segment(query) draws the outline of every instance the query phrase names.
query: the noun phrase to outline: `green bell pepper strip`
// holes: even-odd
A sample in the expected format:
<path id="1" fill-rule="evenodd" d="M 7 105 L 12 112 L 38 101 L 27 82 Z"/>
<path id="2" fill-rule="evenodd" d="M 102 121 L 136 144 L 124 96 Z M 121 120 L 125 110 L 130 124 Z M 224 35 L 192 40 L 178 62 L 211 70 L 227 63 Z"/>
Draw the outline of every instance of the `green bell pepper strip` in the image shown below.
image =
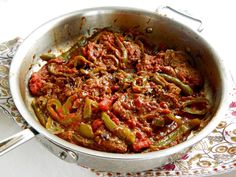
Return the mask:
<path id="1" fill-rule="evenodd" d="M 135 141 L 136 137 L 135 135 L 129 128 L 116 125 L 114 121 L 112 121 L 112 120 L 109 115 L 108 115 L 104 112 L 102 112 L 102 120 L 103 120 L 105 125 L 108 130 L 116 134 L 117 134 L 117 135 L 120 139 L 124 140 L 129 143 L 133 144 Z"/>
<path id="2" fill-rule="evenodd" d="M 188 120 L 188 125 L 193 129 L 200 126 L 202 121 L 200 119 L 196 118 L 194 119 L 192 119 Z"/>
<path id="3" fill-rule="evenodd" d="M 45 126 L 46 124 L 46 118 L 42 111 L 40 109 L 36 104 L 36 102 L 34 99 L 31 104 L 32 107 L 38 119 L 41 124 L 41 125 Z"/>
<path id="4" fill-rule="evenodd" d="M 45 127 L 47 127 L 45 128 L 51 132 L 51 133 L 56 134 L 63 133 L 64 131 L 64 130 L 59 123 L 58 123 L 54 121 L 53 121 L 51 117 L 48 117 L 47 122 Z"/>
<path id="5" fill-rule="evenodd" d="M 61 107 L 62 108 L 61 102 L 57 99 L 51 98 L 53 99 L 49 99 L 47 103 L 47 109 L 50 114 L 50 116 L 54 119 L 59 122 L 61 122 L 61 118 L 60 117 L 59 112 L 63 112 L 62 111 Z"/>
<path id="6" fill-rule="evenodd" d="M 128 54 L 127 50 L 123 44 L 120 40 L 116 33 L 114 33 L 115 38 L 118 45 L 122 51 L 123 57 L 122 55 L 123 59 L 123 62 L 126 64 L 128 61 Z"/>
<path id="7" fill-rule="evenodd" d="M 112 120 L 108 114 L 104 112 L 101 113 L 101 118 L 103 121 L 106 127 L 109 131 L 114 132 L 117 127 L 119 127 L 115 124 L 114 120 L 113 122 Z"/>
<path id="8" fill-rule="evenodd" d="M 75 133 L 73 133 L 72 136 L 72 138 L 71 138 L 74 143 L 85 146 L 85 147 L 89 147 L 93 148 L 93 147 L 95 143 L 92 139 L 88 139 L 81 136 Z"/>
<path id="9" fill-rule="evenodd" d="M 189 127 L 185 125 L 182 125 L 175 130 L 166 136 L 162 139 L 156 142 L 151 146 L 154 146 L 161 147 L 169 145 L 170 143 L 175 141 L 186 133 L 190 131 L 191 130 L 190 127 Z"/>
<path id="10" fill-rule="evenodd" d="M 45 53 L 45 54 L 40 55 L 40 58 L 45 61 L 48 61 L 52 59 L 55 59 L 57 57 L 53 54 L 49 53 Z"/>
<path id="11" fill-rule="evenodd" d="M 70 96 L 72 97 L 69 97 L 67 102 L 63 105 L 61 103 L 58 99 L 53 98 L 48 100 L 47 105 L 47 109 L 51 117 L 63 125 L 67 126 L 68 125 L 72 123 L 80 120 L 81 119 L 81 115 L 79 107 L 77 111 L 78 112 L 73 113 L 69 112 L 71 111 L 72 103 L 70 103 L 70 101 L 75 99 L 74 96 Z"/>
<path id="12" fill-rule="evenodd" d="M 184 94 L 185 93 L 187 95 L 192 95 L 194 93 L 191 87 L 188 85 L 179 80 L 179 79 L 169 75 L 161 73 L 158 74 L 166 80 L 166 81 L 171 82 L 178 86 L 179 87 L 180 87 Z"/>
<path id="13" fill-rule="evenodd" d="M 79 126 L 78 131 L 79 133 L 82 137 L 91 139 L 95 136 L 94 135 L 91 125 L 87 124 L 86 124 L 82 122 Z"/>
<path id="14" fill-rule="evenodd" d="M 71 56 L 70 56 L 72 52 L 73 52 L 78 49 L 79 45 L 78 43 L 77 43 L 73 45 L 70 49 L 63 53 L 58 57 L 62 58 L 64 61 L 68 61 L 69 60 Z"/>
<path id="15" fill-rule="evenodd" d="M 187 107 L 186 107 L 182 109 L 182 111 L 190 114 L 199 115 L 205 115 L 207 113 L 207 109 L 205 109 L 199 110 Z"/>
<path id="16" fill-rule="evenodd" d="M 127 127 L 123 127 L 119 126 L 116 130 L 117 134 L 119 138 L 124 140 L 129 143 L 132 144 L 135 142 L 136 138 L 135 134 L 128 128 Z"/>
<path id="17" fill-rule="evenodd" d="M 79 37 L 76 44 L 73 45 L 70 49 L 63 53 L 58 57 L 62 58 L 64 61 L 68 61 L 70 58 L 72 53 L 80 47 L 84 47 L 87 43 L 87 38 L 83 35 L 79 36 Z"/>
<path id="18" fill-rule="evenodd" d="M 183 124 L 183 121 L 180 119 L 176 118 L 174 114 L 173 113 L 169 113 L 169 114 L 164 115 L 171 120 L 175 122 L 179 125 Z"/>
<path id="19" fill-rule="evenodd" d="M 87 97 L 85 98 L 85 102 L 83 110 L 83 117 L 84 119 L 88 119 L 91 118 L 92 112 L 92 106 L 96 108 L 98 108 L 98 103 L 97 102 L 92 100 Z"/>
<path id="20" fill-rule="evenodd" d="M 67 126 L 68 125 L 72 124 L 73 123 L 81 120 L 81 116 L 82 117 L 80 112 L 75 112 L 77 113 L 71 113 L 67 115 L 61 115 L 62 121 L 61 121 L 63 125 Z"/>
<path id="21" fill-rule="evenodd" d="M 73 95 L 69 97 L 68 97 L 66 101 L 62 106 L 62 108 L 63 114 L 67 115 L 70 114 L 71 108 L 72 110 L 73 102 L 77 99 L 77 95 Z"/>
<path id="22" fill-rule="evenodd" d="M 71 66 L 71 65 L 75 67 L 82 64 L 87 64 L 92 65 L 94 64 L 81 55 L 77 55 L 79 56 L 76 56 L 72 59 L 69 61 L 67 65 L 70 66 Z"/>
<path id="23" fill-rule="evenodd" d="M 208 107 L 209 103 L 207 99 L 203 98 L 196 98 L 192 100 L 188 100 L 183 103 L 182 107 L 182 111 L 190 114 L 201 115 L 205 115 L 207 113 L 208 109 Z M 193 105 L 197 105 L 198 104 L 204 104 L 207 106 L 202 109 L 198 109 Z"/>
<path id="24" fill-rule="evenodd" d="M 151 81 L 152 81 L 158 85 L 159 85 L 163 87 L 166 85 L 166 80 L 162 77 L 160 75 L 154 74 L 152 78 L 151 76 Z"/>
<path id="25" fill-rule="evenodd" d="M 85 100 L 83 112 L 83 118 L 86 119 L 91 117 L 92 113 L 92 109 L 90 99 L 86 97 Z"/>
<path id="26" fill-rule="evenodd" d="M 83 47 L 87 44 L 88 40 L 87 42 L 87 37 L 83 35 L 81 35 L 78 37 L 78 41 L 77 42 L 79 47 Z"/>

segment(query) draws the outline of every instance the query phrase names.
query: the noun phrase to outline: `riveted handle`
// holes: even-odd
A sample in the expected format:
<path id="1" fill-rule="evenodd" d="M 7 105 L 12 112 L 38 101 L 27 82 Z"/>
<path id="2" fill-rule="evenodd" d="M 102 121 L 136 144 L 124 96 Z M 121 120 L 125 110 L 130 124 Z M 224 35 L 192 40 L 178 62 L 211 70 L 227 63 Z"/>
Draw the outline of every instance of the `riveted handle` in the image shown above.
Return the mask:
<path id="1" fill-rule="evenodd" d="M 186 13 L 181 10 L 176 10 L 176 9 L 169 6 L 161 6 L 157 8 L 156 12 L 162 15 L 164 15 L 168 17 L 171 17 L 176 20 L 182 22 L 196 31 L 196 24 L 198 25 L 197 30 L 198 32 L 202 32 L 203 30 L 204 29 L 202 20 L 198 19 L 199 18 L 194 17 L 191 15 Z M 193 22 L 191 24 L 189 22 Z M 195 25 L 191 25 L 193 24 L 195 24 Z M 188 21 L 187 23 L 186 20 Z"/>
<path id="2" fill-rule="evenodd" d="M 1 141 L 0 142 L 0 156 L 6 153 L 20 145 L 33 138 L 33 137 L 38 133 L 33 130 L 29 129 L 25 129 L 18 133 Z"/>

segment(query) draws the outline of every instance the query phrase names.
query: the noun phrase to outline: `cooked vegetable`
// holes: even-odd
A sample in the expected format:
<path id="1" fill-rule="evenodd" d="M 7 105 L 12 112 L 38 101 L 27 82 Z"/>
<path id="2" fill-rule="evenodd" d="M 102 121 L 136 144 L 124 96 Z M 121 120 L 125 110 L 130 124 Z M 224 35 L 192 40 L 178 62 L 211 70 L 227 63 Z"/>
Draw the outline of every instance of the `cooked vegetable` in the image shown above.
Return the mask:
<path id="1" fill-rule="evenodd" d="M 80 135 L 86 138 L 93 138 L 94 136 L 94 134 L 92 128 L 90 124 L 81 123 L 79 126 L 79 129 L 78 130 Z"/>
<path id="2" fill-rule="evenodd" d="M 134 133 L 128 128 L 126 127 L 122 127 L 120 126 L 116 129 L 117 135 L 120 139 L 124 140 L 129 143 L 132 144 L 135 142 L 136 137 Z"/>
<path id="3" fill-rule="evenodd" d="M 77 42 L 76 44 L 75 44 L 68 50 L 60 55 L 59 57 L 65 60 L 66 61 L 68 61 L 70 58 L 72 53 L 78 49 L 79 45 Z"/>
<path id="4" fill-rule="evenodd" d="M 160 73 L 158 74 L 163 77 L 166 81 L 171 82 L 175 84 L 182 89 L 183 92 L 187 95 L 192 95 L 193 93 L 193 92 L 192 88 L 188 85 L 184 83 L 177 78 L 166 74 Z"/>
<path id="5" fill-rule="evenodd" d="M 61 120 L 60 115 L 58 114 L 62 113 L 62 107 L 61 102 L 57 99 L 53 99 L 53 98 L 49 100 L 48 99 L 47 105 L 47 109 L 48 111 L 51 116 L 51 117 L 60 122 Z"/>
<path id="6" fill-rule="evenodd" d="M 93 121 L 92 126 L 93 130 L 96 131 L 102 124 L 103 126 L 103 121 L 101 119 L 97 119 Z"/>
<path id="7" fill-rule="evenodd" d="M 163 117 L 159 117 L 157 118 L 152 121 L 152 125 L 156 126 L 157 127 L 164 127 L 165 125 L 165 119 Z"/>
<path id="8" fill-rule="evenodd" d="M 62 106 L 60 101 L 57 99 L 51 98 L 53 99 L 48 100 L 47 105 L 47 109 L 51 117 L 63 125 L 68 125 L 81 119 L 81 114 L 79 109 L 75 112 L 71 113 L 71 107 L 67 107 L 65 106 L 69 104 L 67 103 L 66 103 Z M 69 97 L 68 99 L 70 100 L 71 98 Z M 67 102 L 69 102 L 68 100 Z"/>
<path id="9" fill-rule="evenodd" d="M 183 121 L 180 119 L 176 117 L 175 116 L 174 114 L 170 113 L 165 115 L 166 117 L 180 125 L 183 124 Z"/>
<path id="10" fill-rule="evenodd" d="M 103 120 L 106 127 L 106 128 L 112 132 L 115 131 L 116 127 L 117 129 L 117 124 L 116 126 L 115 122 L 112 121 L 109 115 L 104 112 L 102 112 L 101 117 L 102 121 Z"/>
<path id="11" fill-rule="evenodd" d="M 64 132 L 64 130 L 59 123 L 58 123 L 54 121 L 53 121 L 51 117 L 48 117 L 47 122 L 45 126 L 47 130 L 48 130 L 54 134 L 59 134 L 63 132 Z"/>
<path id="12" fill-rule="evenodd" d="M 134 143 L 133 146 L 133 148 L 135 152 L 139 152 L 143 149 L 146 148 L 144 149 L 151 147 L 149 146 L 153 143 L 148 139 L 145 139 Z"/>
<path id="13" fill-rule="evenodd" d="M 30 94 L 35 98 L 32 103 L 32 107 L 40 123 L 49 131 L 63 139 L 77 145 L 101 151 L 120 153 L 139 153 L 153 151 L 167 148 L 173 146 L 186 140 L 190 133 L 199 130 L 206 125 L 209 120 L 207 116 L 211 106 L 205 95 L 202 75 L 200 73 L 189 59 L 188 54 L 183 51 L 176 51 L 172 49 L 168 49 L 168 44 L 164 47 L 156 46 L 150 42 L 145 35 L 132 29 L 126 32 L 114 31 L 107 29 L 103 29 L 88 37 L 82 35 L 77 38 L 77 42 L 68 50 L 60 55 L 56 56 L 49 52 L 41 55 L 41 59 L 45 60 L 45 65 L 38 71 L 33 73 L 29 81 L 29 86 Z M 155 41 L 158 43 L 163 41 Z"/>
<path id="14" fill-rule="evenodd" d="M 50 53 L 45 53 L 41 55 L 40 56 L 41 59 L 46 61 L 56 58 L 56 56 L 54 54 Z"/>
<path id="15" fill-rule="evenodd" d="M 109 98 L 105 98 L 100 102 L 98 103 L 99 109 L 103 111 L 105 111 L 109 110 L 112 104 L 112 100 L 108 99 Z"/>
<path id="16" fill-rule="evenodd" d="M 33 100 L 31 104 L 32 107 L 36 115 L 39 120 L 39 121 L 44 127 L 46 124 L 46 119 L 44 114 L 36 104 L 35 100 Z"/>
<path id="17" fill-rule="evenodd" d="M 94 142 L 93 140 L 89 139 L 83 137 L 78 134 L 73 133 L 72 136 L 72 140 L 76 143 L 83 146 L 93 148 L 95 143 Z"/>
<path id="18" fill-rule="evenodd" d="M 194 118 L 196 119 L 190 119 L 188 122 L 189 125 L 192 129 L 197 128 L 200 126 L 201 122 L 202 121 L 198 118 Z"/>
<path id="19" fill-rule="evenodd" d="M 135 93 L 140 93 L 145 92 L 147 91 L 149 86 L 147 84 L 147 78 L 144 76 L 140 77 L 136 77 L 138 78 L 134 80 L 133 79 L 132 88 Z"/>
<path id="20" fill-rule="evenodd" d="M 112 132 L 116 131 L 117 136 L 122 139 L 130 143 L 134 143 L 135 141 L 135 135 L 129 128 L 125 127 L 117 126 L 115 122 L 111 120 L 110 116 L 108 115 L 104 112 L 102 112 L 102 119 L 104 122 L 104 123 L 108 130 L 110 130 Z"/>
<path id="21" fill-rule="evenodd" d="M 73 95 L 69 97 L 68 97 L 66 101 L 62 106 L 62 108 L 63 114 L 67 115 L 70 114 L 71 109 L 72 111 L 73 102 L 77 99 L 77 95 Z"/>
<path id="22" fill-rule="evenodd" d="M 203 115 L 207 113 L 209 105 L 208 100 L 207 100 L 204 98 L 196 98 L 194 99 L 185 101 L 182 106 L 183 107 L 182 111 L 190 114 Z"/>
<path id="23" fill-rule="evenodd" d="M 86 45 L 87 44 L 87 40 L 86 36 L 82 35 L 80 37 L 79 35 L 78 41 L 79 42 L 77 42 L 79 47 L 82 47 Z"/>
<path id="24" fill-rule="evenodd" d="M 123 62 L 126 64 L 128 61 L 128 55 L 127 50 L 123 44 L 120 40 L 117 34 L 115 33 L 114 35 L 117 43 L 122 52 Z"/>
<path id="25" fill-rule="evenodd" d="M 151 79 L 152 81 L 156 83 L 156 84 L 162 86 L 163 88 L 166 84 L 166 83 L 165 79 L 158 74 L 157 74 L 153 75 L 153 77 Z"/>
<path id="26" fill-rule="evenodd" d="M 78 71 L 72 68 L 68 68 L 67 66 L 63 66 L 62 64 L 58 64 L 53 62 L 54 63 L 49 63 L 47 67 L 48 67 L 48 72 L 49 70 L 50 74 L 57 76 L 63 76 L 67 77 L 70 76 L 74 76 L 77 72 Z"/>
<path id="27" fill-rule="evenodd" d="M 83 112 L 83 118 L 86 119 L 91 118 L 92 112 L 92 106 L 97 108 L 98 106 L 97 102 L 92 100 L 87 97 L 86 96 Z"/>
<path id="28" fill-rule="evenodd" d="M 73 67 L 79 66 L 83 66 L 87 64 L 94 65 L 84 57 L 81 55 L 77 55 L 79 56 L 76 56 L 68 62 L 68 66 L 75 66 Z"/>
<path id="29" fill-rule="evenodd" d="M 185 125 L 181 125 L 181 126 L 166 136 L 162 139 L 154 143 L 153 146 L 164 147 L 169 145 L 170 143 L 175 142 L 179 139 L 181 139 L 181 138 L 184 134 L 189 132 L 190 130 L 190 128 L 189 127 Z"/>

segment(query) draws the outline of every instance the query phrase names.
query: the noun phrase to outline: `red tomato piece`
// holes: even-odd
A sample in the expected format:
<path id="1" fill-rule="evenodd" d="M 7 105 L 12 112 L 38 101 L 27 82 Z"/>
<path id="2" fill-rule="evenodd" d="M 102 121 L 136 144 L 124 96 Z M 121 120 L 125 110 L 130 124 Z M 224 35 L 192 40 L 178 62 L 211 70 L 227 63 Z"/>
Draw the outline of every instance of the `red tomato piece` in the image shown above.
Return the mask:
<path id="1" fill-rule="evenodd" d="M 127 121 L 127 123 L 129 127 L 129 128 L 134 129 L 136 126 L 136 121 L 133 119 L 131 119 Z"/>
<path id="2" fill-rule="evenodd" d="M 33 95 L 37 95 L 40 90 L 43 86 L 43 81 L 41 77 L 41 76 L 36 73 L 32 74 L 32 76 L 29 82 L 29 88 L 31 92 Z"/>
<path id="3" fill-rule="evenodd" d="M 136 131 L 136 137 L 139 139 L 143 139 L 143 134 L 142 133 L 138 131 L 137 133 Z"/>
<path id="4" fill-rule="evenodd" d="M 93 121 L 92 126 L 93 131 L 96 131 L 103 123 L 104 122 L 100 119 L 97 119 Z"/>
<path id="5" fill-rule="evenodd" d="M 112 117 L 112 122 L 113 120 L 116 124 L 117 125 L 121 124 L 120 123 L 120 120 L 116 117 Z"/>
<path id="6" fill-rule="evenodd" d="M 103 111 L 108 111 L 110 108 L 112 104 L 112 101 L 110 99 L 106 98 L 105 98 L 100 102 L 98 103 L 99 109 Z"/>
<path id="7" fill-rule="evenodd" d="M 144 139 L 140 141 L 134 143 L 133 146 L 134 151 L 139 152 L 141 149 L 151 147 L 149 146 L 153 143 L 148 139 Z"/>

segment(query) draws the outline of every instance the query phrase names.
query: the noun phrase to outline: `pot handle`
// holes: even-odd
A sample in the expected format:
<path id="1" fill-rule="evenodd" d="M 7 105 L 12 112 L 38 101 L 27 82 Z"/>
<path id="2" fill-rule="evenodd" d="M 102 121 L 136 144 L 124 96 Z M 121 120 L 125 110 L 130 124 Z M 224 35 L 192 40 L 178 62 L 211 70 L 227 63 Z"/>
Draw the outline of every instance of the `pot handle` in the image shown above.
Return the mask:
<path id="1" fill-rule="evenodd" d="M 170 18 L 170 16 L 178 21 L 184 22 L 182 23 L 184 24 L 188 24 L 186 25 L 190 27 L 195 30 L 196 30 L 196 24 L 198 25 L 197 30 L 198 32 L 202 32 L 203 30 L 204 29 L 202 20 L 199 19 L 194 17 L 186 12 L 180 11 L 182 10 L 177 10 L 169 6 L 161 6 L 156 9 L 156 12 L 162 15 L 164 15 Z M 169 13 L 172 12 L 172 14 Z M 191 23 L 191 24 L 189 23 L 190 21 Z M 178 16 L 175 15 L 177 14 Z"/>
<path id="2" fill-rule="evenodd" d="M 0 142 L 0 156 L 1 156 L 6 153 L 18 146 L 24 143 L 34 137 L 37 133 L 36 131 L 30 128 L 26 129 L 25 129 L 18 133 L 5 139 L 1 141 Z"/>

